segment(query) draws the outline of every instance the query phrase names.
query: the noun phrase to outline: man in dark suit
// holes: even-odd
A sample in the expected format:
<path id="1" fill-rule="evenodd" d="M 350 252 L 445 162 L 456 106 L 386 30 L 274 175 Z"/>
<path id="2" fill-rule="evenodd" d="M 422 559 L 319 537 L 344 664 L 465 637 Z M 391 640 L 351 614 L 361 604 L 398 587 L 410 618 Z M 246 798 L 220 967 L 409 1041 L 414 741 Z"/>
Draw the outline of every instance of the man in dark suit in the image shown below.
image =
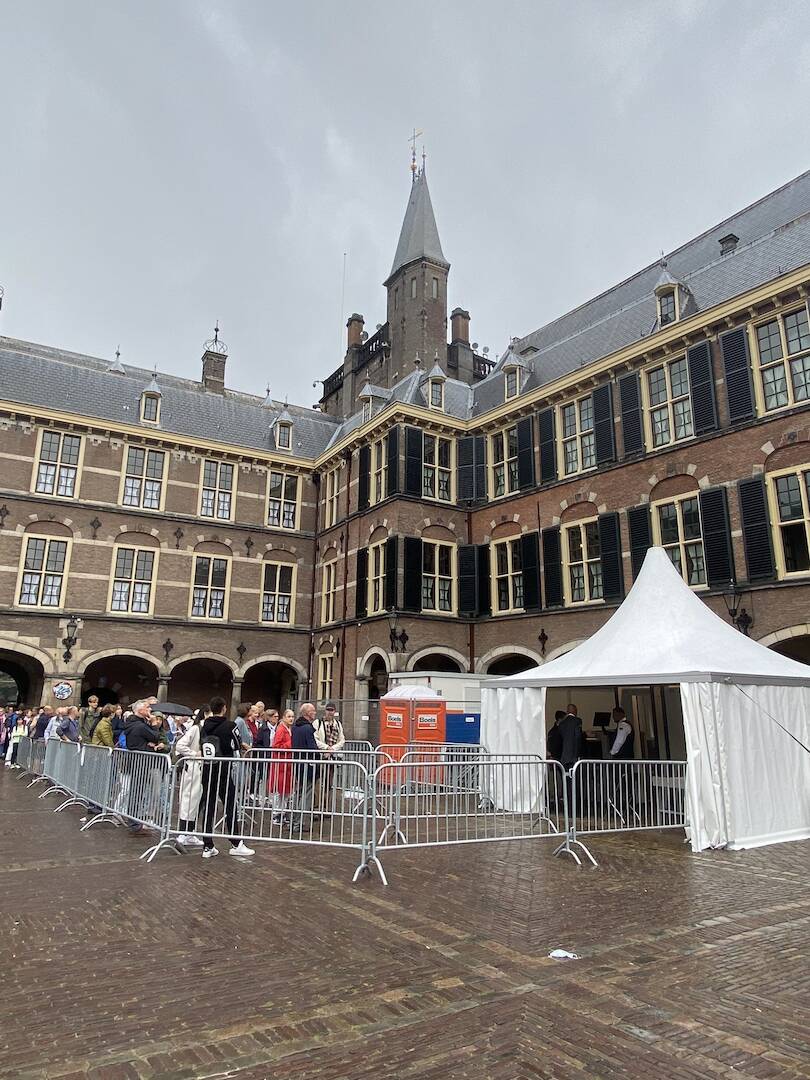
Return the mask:
<path id="1" fill-rule="evenodd" d="M 577 706 L 569 702 L 565 716 L 557 723 L 561 738 L 560 760 L 566 771 L 570 770 L 581 756 L 582 736 L 582 722 L 578 715 Z"/>

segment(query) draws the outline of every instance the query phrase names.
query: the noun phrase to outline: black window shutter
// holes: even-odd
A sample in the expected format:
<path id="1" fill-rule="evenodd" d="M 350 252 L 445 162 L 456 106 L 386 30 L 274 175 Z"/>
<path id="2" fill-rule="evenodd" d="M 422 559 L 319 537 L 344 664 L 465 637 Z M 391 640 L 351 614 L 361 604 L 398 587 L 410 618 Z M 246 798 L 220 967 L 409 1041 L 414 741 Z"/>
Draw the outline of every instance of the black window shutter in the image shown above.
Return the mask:
<path id="1" fill-rule="evenodd" d="M 609 382 L 594 389 L 592 396 L 593 406 L 594 440 L 596 464 L 600 465 L 615 461 L 615 445 L 612 394 L 612 386 Z"/>
<path id="2" fill-rule="evenodd" d="M 747 335 L 745 327 L 740 327 L 721 335 L 720 342 L 723 361 L 730 423 L 753 418 L 755 414 L 754 396 L 751 377 L 750 360 Z"/>
<path id="3" fill-rule="evenodd" d="M 517 423 L 517 436 L 518 450 L 517 459 L 518 485 L 520 490 L 534 487 L 535 481 L 534 446 L 533 419 L 530 415 Z"/>
<path id="4" fill-rule="evenodd" d="M 411 537 L 404 537 L 404 585 L 403 610 L 411 612 L 421 612 L 422 592 L 422 539 Z"/>
<path id="5" fill-rule="evenodd" d="M 738 494 L 748 578 L 749 582 L 770 580 L 775 577 L 775 564 L 772 543 L 772 538 L 765 483 L 761 476 L 741 480 L 738 485 Z"/>
<path id="6" fill-rule="evenodd" d="M 488 545 L 484 544 L 478 546 L 477 564 L 478 582 L 478 615 L 485 616 L 491 614 L 490 555 L 490 549 Z"/>
<path id="7" fill-rule="evenodd" d="M 370 446 L 365 445 L 360 447 L 359 454 L 358 497 L 358 509 L 361 510 L 368 508 L 369 504 L 369 493 L 370 471 L 371 453 Z"/>
<path id="8" fill-rule="evenodd" d="M 715 395 L 714 377 L 710 341 L 703 341 L 689 349 L 687 354 L 694 432 L 698 436 L 717 429 L 718 424 Z"/>
<path id="9" fill-rule="evenodd" d="M 539 610 L 541 605 L 541 599 L 539 553 L 539 533 L 535 531 L 521 535 L 521 549 L 523 584 L 524 606 L 525 611 Z"/>
<path id="10" fill-rule="evenodd" d="M 637 372 L 632 372 L 619 379 L 619 397 L 625 457 L 641 452 L 644 448 L 641 412 L 639 376 Z"/>
<path id="11" fill-rule="evenodd" d="M 478 548 L 474 545 L 463 545 L 458 547 L 458 610 L 460 616 L 476 616 L 478 612 Z"/>
<path id="12" fill-rule="evenodd" d="M 557 463 L 555 437 L 555 420 L 553 408 L 548 408 L 539 413 L 540 482 L 545 483 L 556 480 L 557 476 Z"/>
<path id="13" fill-rule="evenodd" d="M 640 571 L 647 551 L 652 544 L 651 513 L 649 505 L 640 505 L 627 509 L 632 574 L 634 581 Z"/>
<path id="14" fill-rule="evenodd" d="M 563 605 L 561 547 L 560 528 L 558 527 L 547 528 L 542 531 L 543 574 L 546 608 Z"/>
<path id="15" fill-rule="evenodd" d="M 399 492 L 399 426 L 394 426 L 389 431 L 387 437 L 387 495 L 390 496 Z"/>
<path id="16" fill-rule="evenodd" d="M 421 497 L 422 493 L 423 438 L 421 429 L 408 425 L 405 429 L 405 481 L 404 490 L 406 494 Z"/>
<path id="17" fill-rule="evenodd" d="M 699 497 L 707 581 L 710 588 L 727 586 L 734 579 L 734 568 L 732 552 L 726 490 L 722 486 L 701 491 Z"/>
<path id="18" fill-rule="evenodd" d="M 599 515 L 598 522 L 602 570 L 603 595 L 604 599 L 610 601 L 621 599 L 624 594 L 623 570 L 621 546 L 619 515 L 615 511 Z"/>
<path id="19" fill-rule="evenodd" d="M 485 502 L 487 498 L 486 467 L 486 439 L 484 435 L 475 436 L 474 453 L 474 497 L 476 502 Z"/>
<path id="20" fill-rule="evenodd" d="M 472 503 L 475 499 L 475 477 L 474 472 L 475 446 L 476 436 L 461 437 L 457 442 L 457 498 L 460 503 Z"/>
<path id="21" fill-rule="evenodd" d="M 367 614 L 367 584 L 368 548 L 362 548 L 357 551 L 356 593 L 355 614 L 357 618 L 364 618 Z"/>
<path id="22" fill-rule="evenodd" d="M 386 542 L 385 557 L 385 605 L 388 610 L 397 607 L 398 557 L 398 536 L 390 536 Z"/>

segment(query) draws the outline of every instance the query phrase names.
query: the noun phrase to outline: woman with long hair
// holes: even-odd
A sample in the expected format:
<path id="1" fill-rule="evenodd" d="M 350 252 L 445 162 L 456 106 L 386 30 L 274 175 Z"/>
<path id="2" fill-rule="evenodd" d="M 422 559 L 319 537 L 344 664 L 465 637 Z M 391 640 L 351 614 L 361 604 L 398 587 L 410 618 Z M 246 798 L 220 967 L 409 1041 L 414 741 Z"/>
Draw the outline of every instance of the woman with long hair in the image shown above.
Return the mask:
<path id="1" fill-rule="evenodd" d="M 286 814 L 293 782 L 293 770 L 291 756 L 291 729 L 295 719 L 293 711 L 288 709 L 283 714 L 276 728 L 272 746 L 268 783 L 268 791 L 273 797 L 273 809 L 272 824 L 278 826 L 289 824 L 290 818 Z"/>
<path id="2" fill-rule="evenodd" d="M 178 843 L 190 846 L 202 846 L 203 842 L 195 833 L 198 813 L 202 792 L 201 765 L 197 763 L 202 757 L 200 738 L 200 727 L 205 717 L 207 710 L 200 708 L 194 717 L 178 717 L 178 736 L 175 741 L 174 750 L 179 763 L 180 778 L 179 795 L 179 824 L 180 832 L 177 838 Z"/>

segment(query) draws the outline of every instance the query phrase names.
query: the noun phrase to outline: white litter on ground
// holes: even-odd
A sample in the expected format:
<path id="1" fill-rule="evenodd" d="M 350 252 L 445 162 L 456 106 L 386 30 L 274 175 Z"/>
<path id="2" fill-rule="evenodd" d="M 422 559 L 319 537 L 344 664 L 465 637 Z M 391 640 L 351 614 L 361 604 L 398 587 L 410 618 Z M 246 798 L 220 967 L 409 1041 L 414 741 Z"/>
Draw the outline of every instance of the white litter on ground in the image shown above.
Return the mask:
<path id="1" fill-rule="evenodd" d="M 560 960 L 577 960 L 580 958 L 578 954 L 561 949 L 555 949 L 548 954 L 549 958 Z"/>

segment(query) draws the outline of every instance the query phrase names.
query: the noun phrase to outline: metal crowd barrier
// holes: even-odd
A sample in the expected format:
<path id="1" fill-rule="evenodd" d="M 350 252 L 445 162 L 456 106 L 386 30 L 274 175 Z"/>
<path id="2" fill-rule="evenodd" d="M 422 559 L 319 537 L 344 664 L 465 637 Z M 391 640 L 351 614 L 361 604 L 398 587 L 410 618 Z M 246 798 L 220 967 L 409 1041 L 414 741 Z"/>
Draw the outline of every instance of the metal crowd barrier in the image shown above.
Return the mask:
<path id="1" fill-rule="evenodd" d="M 583 850 L 595 866 L 597 861 L 579 837 L 583 835 L 683 827 L 687 825 L 685 792 L 687 762 L 654 760 L 579 760 L 571 771 L 572 796 L 571 841 Z"/>
<path id="2" fill-rule="evenodd" d="M 18 777 L 18 779 L 30 771 L 34 740 L 29 736 L 23 736 L 19 739 L 15 764 L 22 770 Z"/>
<path id="3" fill-rule="evenodd" d="M 183 852 L 182 834 L 192 832 L 213 841 L 320 845 L 355 850 L 359 857 L 353 880 L 375 867 L 386 884 L 380 854 L 402 849 L 551 837 L 559 841 L 554 854 L 568 854 L 581 866 L 580 853 L 596 864 L 582 837 L 597 834 L 686 826 L 686 762 L 582 760 L 567 774 L 559 763 L 531 755 L 494 755 L 473 744 L 413 744 L 393 748 L 403 756 L 398 760 L 364 742 L 349 743 L 332 756 L 296 751 L 266 750 L 241 759 L 183 758 L 173 766 L 168 754 L 26 738 L 17 753 L 26 772 L 50 784 L 39 798 L 55 792 L 67 796 L 55 812 L 77 803 L 90 810 L 83 831 L 102 821 L 142 826 L 157 832 L 156 842 L 140 857 L 150 861 L 164 848 Z"/>

